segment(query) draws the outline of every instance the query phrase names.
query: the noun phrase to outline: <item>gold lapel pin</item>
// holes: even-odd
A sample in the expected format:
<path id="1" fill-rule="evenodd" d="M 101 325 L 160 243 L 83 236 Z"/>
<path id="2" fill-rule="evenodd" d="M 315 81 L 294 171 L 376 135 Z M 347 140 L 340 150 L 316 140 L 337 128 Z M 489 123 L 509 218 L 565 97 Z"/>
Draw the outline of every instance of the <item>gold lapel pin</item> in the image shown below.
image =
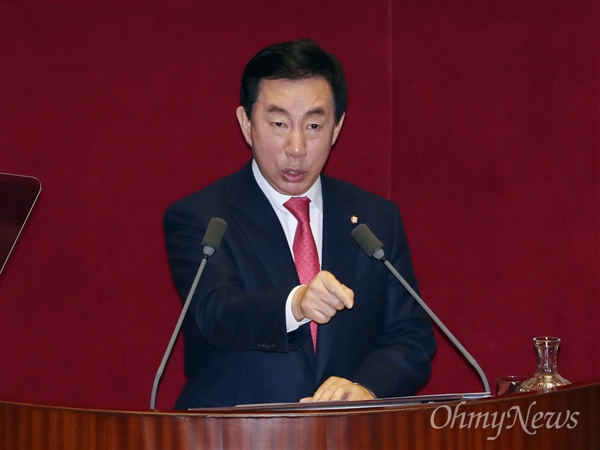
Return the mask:
<path id="1" fill-rule="evenodd" d="M 358 222 L 358 217 L 356 215 L 352 215 L 350 219 L 351 223 L 353 224 L 357 224 Z"/>

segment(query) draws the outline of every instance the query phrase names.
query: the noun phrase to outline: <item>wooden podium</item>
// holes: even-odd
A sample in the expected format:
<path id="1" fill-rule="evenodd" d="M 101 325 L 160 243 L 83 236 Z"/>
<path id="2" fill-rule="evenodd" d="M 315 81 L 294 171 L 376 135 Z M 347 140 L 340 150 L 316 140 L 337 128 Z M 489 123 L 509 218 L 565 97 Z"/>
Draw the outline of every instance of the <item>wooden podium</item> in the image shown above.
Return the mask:
<path id="1" fill-rule="evenodd" d="M 284 410 L 271 405 L 237 408 L 204 409 L 188 413 L 141 411 L 121 411 L 81 409 L 0 402 L 0 450 L 88 450 L 99 449 L 106 450 L 261 449 L 304 449 L 308 450 L 337 449 L 383 450 L 388 449 L 466 450 L 477 449 L 528 450 L 600 450 L 600 379 L 589 383 L 571 385 L 550 393 L 521 394 L 475 400 L 457 400 L 408 405 L 383 400 L 350 406 L 345 403 L 323 409 L 296 405 Z"/>

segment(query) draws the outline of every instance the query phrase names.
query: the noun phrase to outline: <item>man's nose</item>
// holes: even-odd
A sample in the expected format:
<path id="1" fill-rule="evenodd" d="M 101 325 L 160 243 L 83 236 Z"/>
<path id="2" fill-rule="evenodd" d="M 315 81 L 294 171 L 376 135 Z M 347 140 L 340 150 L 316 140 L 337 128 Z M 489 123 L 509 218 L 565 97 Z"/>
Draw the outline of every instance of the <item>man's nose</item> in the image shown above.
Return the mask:
<path id="1" fill-rule="evenodd" d="M 306 139 L 304 135 L 301 130 L 292 130 L 289 135 L 289 138 L 287 144 L 286 152 L 289 156 L 296 157 L 301 157 L 306 155 Z"/>

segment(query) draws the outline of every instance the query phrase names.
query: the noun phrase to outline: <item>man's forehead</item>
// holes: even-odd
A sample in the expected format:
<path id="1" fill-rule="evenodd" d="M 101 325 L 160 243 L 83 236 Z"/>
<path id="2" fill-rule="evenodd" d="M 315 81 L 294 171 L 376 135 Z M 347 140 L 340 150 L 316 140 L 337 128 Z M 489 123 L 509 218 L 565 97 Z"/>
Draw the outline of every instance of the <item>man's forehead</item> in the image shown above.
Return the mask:
<path id="1" fill-rule="evenodd" d="M 268 104 L 264 105 L 268 110 L 286 109 L 283 103 L 279 103 L 285 100 L 295 100 L 305 102 L 314 103 L 314 109 L 317 114 L 319 109 L 323 112 L 325 108 L 328 104 L 333 105 L 333 94 L 329 83 L 322 77 L 310 77 L 312 78 L 292 79 L 262 79 L 259 85 L 257 100 Z"/>
<path id="2" fill-rule="evenodd" d="M 260 81 L 258 89 L 258 94 L 259 94 L 266 89 L 279 89 L 284 90 L 291 89 L 296 86 L 311 86 L 315 89 L 327 89 L 332 96 L 331 86 L 324 77 L 319 76 L 317 77 L 311 77 L 295 79 L 296 78 L 277 78 L 273 79 L 269 78 L 265 78 Z"/>

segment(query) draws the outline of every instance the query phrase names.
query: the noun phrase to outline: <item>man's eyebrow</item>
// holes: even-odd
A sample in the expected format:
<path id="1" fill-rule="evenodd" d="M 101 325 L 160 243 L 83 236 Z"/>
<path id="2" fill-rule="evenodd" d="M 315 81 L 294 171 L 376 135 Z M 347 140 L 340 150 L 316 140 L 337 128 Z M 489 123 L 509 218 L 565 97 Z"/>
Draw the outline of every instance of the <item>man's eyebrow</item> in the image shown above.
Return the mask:
<path id="1" fill-rule="evenodd" d="M 322 107 L 316 107 L 311 109 L 306 112 L 305 116 L 325 116 L 327 111 Z M 280 106 L 276 105 L 272 105 L 267 108 L 267 113 L 276 113 L 288 115 L 288 111 L 284 108 Z"/>
<path id="2" fill-rule="evenodd" d="M 287 110 L 285 108 L 275 105 L 271 105 L 267 110 L 267 112 L 271 113 L 275 113 L 288 114 Z"/>
<path id="3" fill-rule="evenodd" d="M 316 108 L 309 110 L 306 115 L 308 116 L 315 115 L 326 115 L 325 109 L 321 107 L 316 107 Z"/>

